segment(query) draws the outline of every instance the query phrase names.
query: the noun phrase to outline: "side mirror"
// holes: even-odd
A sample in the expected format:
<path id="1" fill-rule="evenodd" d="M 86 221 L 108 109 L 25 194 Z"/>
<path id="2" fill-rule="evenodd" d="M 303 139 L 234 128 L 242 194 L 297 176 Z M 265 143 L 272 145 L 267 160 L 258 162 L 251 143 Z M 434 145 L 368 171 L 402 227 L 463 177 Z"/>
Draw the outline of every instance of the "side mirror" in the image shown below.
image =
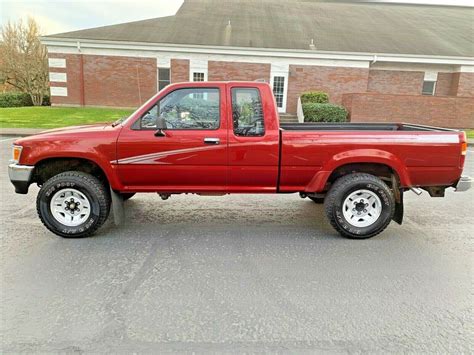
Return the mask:
<path id="1" fill-rule="evenodd" d="M 167 127 L 166 120 L 162 117 L 158 117 L 156 123 L 156 128 L 157 130 L 154 135 L 157 137 L 165 137 L 166 135 L 167 134 L 163 131 L 167 129 Z"/>

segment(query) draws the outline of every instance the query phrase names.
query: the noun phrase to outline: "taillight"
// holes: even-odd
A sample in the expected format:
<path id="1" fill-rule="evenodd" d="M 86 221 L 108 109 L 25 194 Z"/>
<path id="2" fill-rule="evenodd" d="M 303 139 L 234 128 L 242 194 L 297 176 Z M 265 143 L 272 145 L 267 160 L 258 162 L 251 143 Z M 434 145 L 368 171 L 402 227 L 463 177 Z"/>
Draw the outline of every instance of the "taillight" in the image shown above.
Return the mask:
<path id="1" fill-rule="evenodd" d="M 467 146 L 468 148 L 467 142 L 463 142 L 462 144 L 461 142 L 461 155 L 465 156 L 467 153 Z"/>

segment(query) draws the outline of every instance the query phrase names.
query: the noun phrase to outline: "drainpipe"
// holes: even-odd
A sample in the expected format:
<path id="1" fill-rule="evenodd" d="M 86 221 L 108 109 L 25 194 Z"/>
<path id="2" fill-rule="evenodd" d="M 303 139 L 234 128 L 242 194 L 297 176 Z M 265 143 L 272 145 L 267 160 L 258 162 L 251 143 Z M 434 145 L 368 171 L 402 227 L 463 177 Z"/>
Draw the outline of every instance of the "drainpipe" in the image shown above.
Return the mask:
<path id="1" fill-rule="evenodd" d="M 375 64 L 377 62 L 377 58 L 378 59 L 376 54 L 374 54 L 373 59 L 371 63 L 371 64 Z"/>
<path id="2" fill-rule="evenodd" d="M 79 53 L 79 80 L 80 100 L 80 104 L 81 106 L 85 106 L 85 102 L 84 73 L 84 66 L 83 55 L 81 52 L 81 47 L 80 42 L 77 42 L 77 49 Z"/>

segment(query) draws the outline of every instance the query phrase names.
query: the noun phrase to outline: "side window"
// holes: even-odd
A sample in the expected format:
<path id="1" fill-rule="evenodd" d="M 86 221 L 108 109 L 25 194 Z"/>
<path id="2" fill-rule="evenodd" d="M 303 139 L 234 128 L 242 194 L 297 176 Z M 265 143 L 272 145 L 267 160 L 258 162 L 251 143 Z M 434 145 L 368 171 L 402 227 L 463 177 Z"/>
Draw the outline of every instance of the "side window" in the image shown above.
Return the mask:
<path id="1" fill-rule="evenodd" d="M 209 88 L 190 88 L 186 89 L 181 89 L 173 91 L 163 98 L 146 113 L 141 117 L 140 124 L 141 129 L 156 129 L 157 118 L 160 117 L 164 119 L 166 123 L 166 129 L 175 130 L 207 130 L 218 129 L 220 125 L 220 98 L 219 89 Z"/>
<path id="2" fill-rule="evenodd" d="M 263 136 L 265 133 L 264 121 L 262 105 L 260 94 L 258 89 L 254 88 L 234 88 L 232 91 L 232 104 L 233 124 L 234 134 L 237 136 Z"/>

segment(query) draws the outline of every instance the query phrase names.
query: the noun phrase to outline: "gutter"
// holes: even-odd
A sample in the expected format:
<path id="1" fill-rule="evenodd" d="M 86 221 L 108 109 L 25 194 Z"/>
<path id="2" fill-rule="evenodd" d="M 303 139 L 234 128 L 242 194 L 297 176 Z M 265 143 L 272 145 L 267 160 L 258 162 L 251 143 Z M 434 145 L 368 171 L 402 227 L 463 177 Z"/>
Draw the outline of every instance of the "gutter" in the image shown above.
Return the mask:
<path id="1" fill-rule="evenodd" d="M 191 45 L 121 41 L 100 40 L 73 38 L 61 38 L 50 36 L 40 37 L 42 43 L 51 47 L 57 47 L 76 48 L 77 42 L 81 42 L 81 48 L 86 49 L 107 49 L 124 50 L 147 51 L 160 51 L 211 54 L 278 57 L 283 58 L 297 58 L 338 60 L 371 61 L 409 63 L 441 64 L 473 66 L 474 57 L 441 56 L 425 55 L 400 54 L 382 53 L 356 52 L 344 52 L 312 50 L 294 50 L 274 48 L 261 48 L 239 47 L 223 46 Z"/>

